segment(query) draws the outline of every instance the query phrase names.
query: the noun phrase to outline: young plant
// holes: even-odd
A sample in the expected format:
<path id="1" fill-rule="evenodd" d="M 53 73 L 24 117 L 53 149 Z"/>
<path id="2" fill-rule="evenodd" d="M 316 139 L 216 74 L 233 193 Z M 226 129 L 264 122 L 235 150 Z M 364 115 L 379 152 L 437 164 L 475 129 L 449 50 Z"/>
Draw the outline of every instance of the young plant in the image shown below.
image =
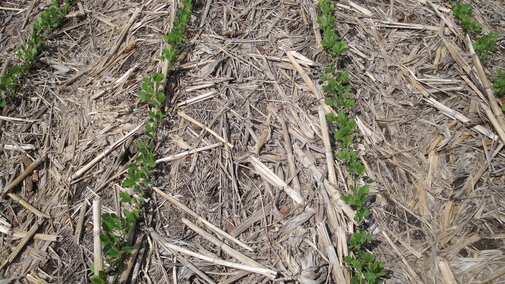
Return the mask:
<path id="1" fill-rule="evenodd" d="M 149 177 L 152 169 L 155 167 L 154 156 L 155 144 L 157 136 L 157 129 L 159 125 L 166 116 L 161 112 L 161 108 L 165 100 L 165 95 L 158 90 L 163 79 L 163 74 L 156 73 L 151 77 L 147 77 L 143 79 L 142 87 L 143 91 L 138 92 L 138 96 L 150 106 L 148 122 L 145 127 L 146 132 L 146 136 L 137 142 L 137 147 L 139 154 L 135 161 L 128 168 L 128 176 L 123 183 L 124 187 L 133 189 L 133 196 L 126 192 L 120 192 L 121 203 L 131 209 L 124 208 L 122 216 L 112 213 L 107 213 L 102 215 L 102 233 L 99 237 L 103 244 L 103 251 L 107 262 L 111 270 L 117 269 L 124 254 L 130 253 L 132 249 L 128 244 L 128 238 L 134 229 L 137 221 L 140 216 L 146 192 L 150 185 L 150 181 Z M 93 284 L 104 283 L 106 274 L 104 273 L 92 277 Z"/>
<path id="2" fill-rule="evenodd" d="M 481 60 L 486 60 L 491 53 L 493 51 L 498 34 L 494 32 L 491 32 L 481 37 L 477 37 L 482 33 L 482 28 L 473 19 L 473 10 L 469 3 L 465 3 L 458 1 L 459 2 L 452 7 L 453 13 L 461 22 L 461 25 L 464 31 L 473 39 L 474 39 L 473 46 L 476 52 Z"/>
<path id="3" fill-rule="evenodd" d="M 482 29 L 473 19 L 473 10 L 470 4 L 466 3 L 459 2 L 452 7 L 453 13 L 461 22 L 461 25 L 464 31 L 470 35 L 470 37 L 474 38 L 481 33 Z"/>
<path id="4" fill-rule="evenodd" d="M 498 71 L 498 78 L 494 81 L 493 88 L 495 92 L 496 92 L 498 96 L 503 97 L 505 96 L 505 72 L 503 72 L 500 68 Z"/>
<path id="5" fill-rule="evenodd" d="M 21 77 L 29 72 L 33 66 L 43 44 L 43 42 L 58 25 L 64 16 L 68 12 L 69 4 L 69 0 L 65 0 L 63 5 L 59 6 L 57 1 L 53 0 L 51 4 L 35 21 L 30 30 L 29 37 L 26 44 L 21 46 L 16 49 L 16 55 L 20 61 L 18 64 L 8 68 L 8 70 L 0 79 L 0 107 L 4 107 L 6 103 L 6 99 L 5 94 L 12 97 L 15 93 Z"/>
<path id="6" fill-rule="evenodd" d="M 164 40 L 168 43 L 168 47 L 162 50 L 163 54 L 160 59 L 169 61 L 169 69 L 174 70 L 175 66 L 174 64 L 179 54 L 180 47 L 182 46 L 184 36 L 187 23 L 189 22 L 192 11 L 192 5 L 191 0 L 182 0 L 182 4 L 180 9 L 178 11 L 178 17 L 174 20 L 173 27 L 171 31 L 168 35 L 163 36 Z"/>
<path id="7" fill-rule="evenodd" d="M 133 195 L 126 192 L 120 193 L 121 203 L 130 209 L 124 208 L 121 216 L 113 214 L 102 214 L 102 225 L 103 233 L 100 237 L 104 247 L 104 253 L 111 270 L 117 269 L 124 254 L 130 253 L 132 248 L 128 246 L 127 240 L 141 214 L 145 196 L 151 184 L 149 177 L 151 172 L 155 167 L 154 152 L 156 144 L 158 127 L 165 117 L 161 110 L 166 98 L 164 93 L 160 90 L 164 75 L 156 72 L 152 76 L 143 78 L 142 91 L 138 92 L 139 98 L 149 106 L 149 117 L 145 129 L 147 134 L 137 142 L 138 156 L 133 163 L 129 165 L 127 178 L 123 181 L 123 187 L 133 189 Z M 178 12 L 178 16 L 174 21 L 174 27 L 171 33 L 163 37 L 169 43 L 169 47 L 163 50 L 162 60 L 167 60 L 173 71 L 179 50 L 182 45 L 185 29 L 192 11 L 191 0 L 182 0 L 182 6 Z M 92 277 L 92 282 L 96 284 L 107 283 L 105 272 L 101 271 Z"/>
<path id="8" fill-rule="evenodd" d="M 477 39 L 473 44 L 473 46 L 476 52 L 481 60 L 486 60 L 490 54 L 491 54 L 494 49 L 496 40 L 498 35 L 496 32 L 489 32 L 488 34 Z"/>
<path id="9" fill-rule="evenodd" d="M 472 19 L 473 15 L 473 11 L 470 4 L 466 3 L 463 3 L 459 0 L 452 8 L 454 15 L 461 20 L 461 24 L 464 30 L 468 33 L 471 38 L 475 40 L 472 45 L 481 60 L 486 60 L 488 57 L 494 50 L 495 45 L 498 34 L 495 32 L 490 32 L 486 35 L 475 39 L 476 36 L 481 33 L 481 27 Z M 494 82 L 493 87 L 498 96 L 505 96 L 505 76 L 500 69 L 498 71 L 498 79 Z M 505 113 L 505 104 L 501 104 L 501 108 Z"/>
<path id="10" fill-rule="evenodd" d="M 9 95 L 12 96 L 14 95 L 16 91 L 16 87 L 19 83 L 19 75 L 21 71 L 21 67 L 17 65 L 11 67 L 9 67 L 7 71 L 4 75 L 0 77 L 0 107 L 4 107 L 6 104 L 6 100 L 5 95 Z"/>
<path id="11" fill-rule="evenodd" d="M 336 157 L 344 163 L 355 184 L 350 186 L 351 192 L 341 198 L 355 210 L 356 232 L 351 235 L 348 248 L 350 253 L 344 260 L 347 269 L 352 272 L 351 283 L 382 283 L 380 278 L 386 274 L 383 268 L 384 264 L 376 260 L 374 255 L 366 251 L 366 245 L 370 244 L 373 235 L 367 233 L 364 224 L 365 218 L 369 216 L 369 211 L 364 202 L 369 191 L 369 186 L 365 185 L 360 187 L 356 185 L 365 173 L 365 167 L 357 158 L 357 154 L 353 146 L 353 132 L 357 123 L 350 117 L 355 101 L 350 95 L 351 88 L 348 84 L 350 80 L 348 72 L 337 72 L 337 66 L 342 53 L 348 49 L 345 41 L 340 41 L 334 29 L 335 17 L 331 14 L 336 5 L 328 0 L 319 0 L 320 15 L 318 19 L 319 26 L 323 33 L 321 44 L 329 54 L 331 62 L 329 66 L 323 70 L 321 78 L 323 89 L 327 97 L 326 104 L 332 107 L 336 114 L 332 113 L 328 114 L 327 119 L 334 125 L 333 136 L 340 146 Z"/>
<path id="12" fill-rule="evenodd" d="M 336 4 L 326 0 L 323 1 L 319 0 L 319 9 L 321 14 L 318 19 L 319 28 L 323 31 L 321 44 L 325 49 L 329 51 L 330 58 L 332 62 L 331 68 L 335 68 L 332 65 L 337 61 L 341 54 L 348 49 L 345 41 L 340 41 L 336 33 L 334 32 L 335 18 L 331 13 L 335 8 Z"/>
<path id="13" fill-rule="evenodd" d="M 494 81 L 493 86 L 493 88 L 496 93 L 499 97 L 505 97 L 505 72 L 503 72 L 500 68 L 498 71 L 498 78 Z M 502 110 L 505 112 L 505 103 L 501 105 Z"/>

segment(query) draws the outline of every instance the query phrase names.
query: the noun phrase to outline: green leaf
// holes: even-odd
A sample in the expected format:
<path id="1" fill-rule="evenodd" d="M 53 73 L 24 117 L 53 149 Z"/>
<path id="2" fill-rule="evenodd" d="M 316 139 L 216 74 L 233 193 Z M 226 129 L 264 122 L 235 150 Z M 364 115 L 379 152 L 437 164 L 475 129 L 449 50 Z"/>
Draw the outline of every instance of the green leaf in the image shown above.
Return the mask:
<path id="1" fill-rule="evenodd" d="M 163 74 L 159 73 L 154 73 L 153 76 L 154 83 L 155 81 L 157 85 L 158 84 L 164 79 L 164 78 Z"/>
<path id="2" fill-rule="evenodd" d="M 355 100 L 353 99 L 348 99 L 350 100 L 346 100 L 345 105 L 346 108 L 348 109 L 352 108 L 353 104 L 354 106 Z"/>
<path id="3" fill-rule="evenodd" d="M 134 192 L 140 194 L 142 193 L 142 191 L 139 185 L 135 185 L 133 188 Z"/>
<path id="4" fill-rule="evenodd" d="M 135 181 L 133 179 L 129 178 L 127 178 L 123 183 L 123 187 L 130 188 L 134 186 L 135 185 Z"/>
<path id="5" fill-rule="evenodd" d="M 42 27 L 42 19 L 43 18 L 39 17 L 34 21 L 33 28 L 33 29 L 38 30 L 40 30 Z"/>
<path id="6" fill-rule="evenodd" d="M 123 228 L 120 217 L 115 214 L 111 213 L 106 213 L 102 215 L 102 218 L 103 222 L 107 222 L 113 229 L 122 230 Z"/>
<path id="7" fill-rule="evenodd" d="M 342 159 L 340 160 L 344 160 L 347 159 L 348 155 L 347 152 L 341 151 L 339 152 L 337 152 L 337 158 Z"/>
<path id="8" fill-rule="evenodd" d="M 351 235 L 350 243 L 350 247 L 352 248 L 356 247 L 360 247 L 364 244 L 366 232 L 357 232 Z"/>
<path id="9" fill-rule="evenodd" d="M 156 100 L 159 102 L 163 102 L 165 101 L 165 97 L 164 93 L 160 92 L 156 92 L 155 94 L 156 96 Z"/>
<path id="10" fill-rule="evenodd" d="M 139 98 L 145 101 L 149 101 L 151 97 L 151 95 L 143 91 L 140 91 L 136 94 L 140 97 Z"/>
<path id="11" fill-rule="evenodd" d="M 101 243 L 108 244 L 113 244 L 113 242 L 110 238 L 108 234 L 100 234 L 99 239 L 103 242 Z"/>
<path id="12" fill-rule="evenodd" d="M 130 202 L 131 201 L 131 197 L 130 194 L 129 194 L 126 192 L 120 192 L 119 196 L 121 197 L 121 202 L 126 203 L 126 202 Z"/>
<path id="13" fill-rule="evenodd" d="M 133 248 L 128 246 L 125 246 L 121 248 L 121 251 L 124 253 L 131 253 L 133 250 Z"/>
<path id="14" fill-rule="evenodd" d="M 341 196 L 341 198 L 345 203 L 349 205 L 351 201 L 352 197 L 351 195 L 345 195 Z"/>
<path id="15" fill-rule="evenodd" d="M 359 188 L 359 193 L 365 195 L 367 195 L 369 192 L 369 185 L 365 185 Z"/>
<path id="16" fill-rule="evenodd" d="M 348 255 L 344 257 L 344 262 L 350 264 L 352 263 L 353 259 L 351 256 Z"/>
<path id="17" fill-rule="evenodd" d="M 147 124 L 145 127 L 146 131 L 151 133 L 155 132 L 155 131 L 151 125 Z"/>
<path id="18" fill-rule="evenodd" d="M 92 284 L 103 284 L 107 283 L 106 281 L 101 278 L 101 277 L 97 275 L 93 275 L 91 279 L 92 280 Z"/>
<path id="19" fill-rule="evenodd" d="M 373 237 L 373 234 L 368 234 L 367 236 L 366 243 L 370 243 Z"/>
<path id="20" fill-rule="evenodd" d="M 104 247 L 104 253 L 108 255 L 113 258 L 117 258 L 121 257 L 122 252 L 113 247 L 111 247 L 107 246 L 109 247 Z"/>
<path id="21" fill-rule="evenodd" d="M 374 273 L 370 272 L 365 272 L 362 274 L 366 277 L 364 278 L 371 283 L 375 283 L 377 277 Z"/>
<path id="22" fill-rule="evenodd" d="M 352 266 L 356 268 L 357 269 L 361 269 L 363 266 L 362 262 L 358 259 L 353 259 L 352 262 Z"/>
<path id="23" fill-rule="evenodd" d="M 129 223 L 133 223 L 135 220 L 136 219 L 134 214 L 130 211 L 126 209 L 125 210 L 124 208 L 123 213 L 125 216 L 127 222 Z"/>
<path id="24" fill-rule="evenodd" d="M 364 253 L 363 255 L 363 259 L 367 262 L 372 262 L 374 260 L 374 256 L 370 253 Z"/>
<path id="25" fill-rule="evenodd" d="M 102 229 L 106 232 L 112 232 L 113 229 L 111 224 L 110 221 L 102 220 Z"/>
<path id="26" fill-rule="evenodd" d="M 142 89 L 148 93 L 152 93 L 154 92 L 154 88 L 152 83 L 150 79 L 151 78 L 145 77 L 143 78 Z"/>

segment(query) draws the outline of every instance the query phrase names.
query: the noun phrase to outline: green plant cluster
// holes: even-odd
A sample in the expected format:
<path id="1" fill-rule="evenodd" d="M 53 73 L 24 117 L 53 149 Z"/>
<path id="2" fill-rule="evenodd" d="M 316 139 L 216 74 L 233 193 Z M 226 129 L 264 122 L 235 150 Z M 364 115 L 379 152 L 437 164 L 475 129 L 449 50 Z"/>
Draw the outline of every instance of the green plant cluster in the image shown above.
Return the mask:
<path id="1" fill-rule="evenodd" d="M 473 46 L 476 52 L 481 60 L 486 60 L 492 53 L 494 49 L 497 37 L 498 37 L 498 33 L 494 32 L 489 32 L 488 34 L 478 38 L 473 42 Z"/>
<path id="2" fill-rule="evenodd" d="M 180 47 L 182 46 L 182 39 L 184 38 L 185 30 L 187 23 L 189 22 L 192 11 L 192 5 L 191 0 L 182 0 L 181 9 L 178 10 L 178 15 L 174 20 L 173 27 L 171 31 L 168 35 L 164 35 L 163 38 L 168 44 L 168 46 L 162 50 L 163 54 L 161 57 L 161 60 L 166 60 L 170 63 L 170 68 L 172 71 L 175 67 L 174 65 L 176 58 L 180 51 Z"/>
<path id="3" fill-rule="evenodd" d="M 319 28 L 323 31 L 321 44 L 329 54 L 330 65 L 324 69 L 321 78 L 323 89 L 327 97 L 325 101 L 327 105 L 331 106 L 335 113 L 328 114 L 327 118 L 332 124 L 334 138 L 338 145 L 337 158 L 345 164 L 349 173 L 352 177 L 354 184 L 350 186 L 351 192 L 341 198 L 356 211 L 355 219 L 356 223 L 355 233 L 351 235 L 348 247 L 350 254 L 344 260 L 347 269 L 352 272 L 351 283 L 382 283 L 380 278 L 386 274 L 383 268 L 384 264 L 377 261 L 374 255 L 366 251 L 366 245 L 370 244 L 373 235 L 367 233 L 364 220 L 370 213 L 364 202 L 369 192 L 369 186 L 357 186 L 358 181 L 362 178 L 365 172 L 365 166 L 357 159 L 357 153 L 353 146 L 353 133 L 356 127 L 356 121 L 351 116 L 355 100 L 349 96 L 352 88 L 348 85 L 350 81 L 349 72 L 338 72 L 337 67 L 342 53 L 348 49 L 345 41 L 339 40 L 335 30 L 335 17 L 331 14 L 337 5 L 329 0 L 318 0 L 320 15 L 318 19 Z"/>
<path id="4" fill-rule="evenodd" d="M 458 0 L 456 4 L 452 6 L 453 14 L 461 21 L 461 25 L 466 33 L 475 41 L 472 44 L 477 54 L 481 60 L 486 60 L 494 49 L 498 33 L 494 32 L 490 32 L 486 35 L 479 37 L 483 29 L 473 20 L 473 10 L 469 3 L 464 3 L 460 0 Z M 498 77 L 492 87 L 499 96 L 505 96 L 505 79 L 501 70 L 498 70 Z M 505 111 L 505 104 L 501 104 L 502 111 Z"/>
<path id="5" fill-rule="evenodd" d="M 452 7 L 453 13 L 461 22 L 461 25 L 465 32 L 467 32 L 472 38 L 478 36 L 482 32 L 482 28 L 473 20 L 473 9 L 471 8 L 471 4 L 467 3 L 458 2 L 457 4 Z"/>
<path id="6" fill-rule="evenodd" d="M 138 156 L 128 168 L 128 176 L 123 183 L 123 187 L 133 189 L 132 195 L 126 192 L 120 192 L 121 203 L 130 209 L 123 209 L 122 216 L 112 213 L 102 214 L 102 233 L 100 237 L 103 244 L 105 257 L 111 271 L 116 271 L 124 254 L 130 253 L 132 249 L 127 242 L 129 236 L 135 228 L 136 223 L 140 216 L 146 193 L 151 183 L 149 178 L 151 171 L 155 166 L 154 153 L 158 127 L 165 117 L 161 110 L 165 100 L 165 94 L 159 90 L 165 75 L 156 72 L 151 76 L 143 78 L 142 91 L 138 92 L 138 97 L 149 105 L 149 118 L 145 127 L 146 133 L 137 143 Z M 167 60 L 171 67 L 175 65 L 176 57 L 182 44 L 187 23 L 192 12 L 191 0 L 182 0 L 182 6 L 178 12 L 178 16 L 174 21 L 174 28 L 170 34 L 163 37 L 171 45 L 168 51 L 163 50 L 165 55 L 161 60 Z M 92 276 L 92 283 L 106 283 L 106 273 L 100 270 L 99 275 Z"/>
<path id="7" fill-rule="evenodd" d="M 40 52 L 43 45 L 43 41 L 49 36 L 53 29 L 57 27 L 69 9 L 69 0 L 65 0 L 63 5 L 59 6 L 57 0 L 53 0 L 51 4 L 35 21 L 30 30 L 29 37 L 26 44 L 22 45 L 16 49 L 16 55 L 20 62 L 17 64 L 8 68 L 6 72 L 0 79 L 0 107 L 4 107 L 7 101 L 5 95 L 14 96 L 18 85 L 22 76 L 28 73 L 35 63 L 36 58 Z"/>
<path id="8" fill-rule="evenodd" d="M 505 72 L 503 72 L 500 68 L 498 71 L 498 78 L 494 81 L 493 86 L 494 91 L 496 92 L 498 96 L 503 97 L 505 97 Z M 501 107 L 504 112 L 505 112 L 505 104 L 502 104 Z"/>
<path id="9" fill-rule="evenodd" d="M 461 25 L 463 29 L 474 41 L 473 46 L 476 52 L 481 60 L 486 60 L 493 50 L 494 49 L 498 33 L 491 32 L 486 35 L 480 36 L 482 32 L 482 29 L 477 22 L 474 21 L 473 16 L 474 16 L 473 11 L 471 4 L 458 1 L 452 8 L 453 13 L 460 21 Z"/>
<path id="10" fill-rule="evenodd" d="M 500 96 L 502 97 L 505 96 L 505 72 L 499 69 L 498 72 L 498 79 L 496 79 L 493 85 L 493 88 L 496 93 Z"/>

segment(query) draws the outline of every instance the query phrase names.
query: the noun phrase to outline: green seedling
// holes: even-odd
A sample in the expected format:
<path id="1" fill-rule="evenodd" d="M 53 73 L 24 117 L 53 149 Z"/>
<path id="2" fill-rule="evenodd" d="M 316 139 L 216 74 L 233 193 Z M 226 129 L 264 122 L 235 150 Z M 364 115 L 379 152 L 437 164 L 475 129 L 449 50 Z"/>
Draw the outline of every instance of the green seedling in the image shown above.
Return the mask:
<path id="1" fill-rule="evenodd" d="M 128 238 L 141 215 L 146 193 L 152 183 L 149 178 L 151 172 L 155 167 L 154 151 L 156 144 L 158 127 L 165 117 L 161 110 L 166 98 L 161 89 L 161 84 L 164 78 L 164 74 L 156 73 L 149 77 L 142 78 L 142 91 L 137 93 L 140 99 L 149 106 L 149 117 L 145 129 L 147 134 L 137 142 L 138 155 L 133 163 L 129 165 L 127 178 L 123 182 L 123 187 L 132 189 L 133 195 L 126 192 L 120 193 L 121 203 L 131 209 L 123 209 L 122 215 L 110 214 L 102 214 L 102 226 L 103 234 L 99 235 L 103 244 L 105 257 L 110 268 L 113 272 L 118 268 L 123 255 L 131 252 L 132 248 L 127 243 Z M 192 12 L 191 0 L 183 0 L 174 23 L 174 29 L 167 35 L 163 36 L 164 40 L 169 43 L 169 47 L 164 49 L 161 60 L 167 60 L 172 71 L 175 67 L 176 58 L 182 45 L 186 27 Z M 101 271 L 92 277 L 92 283 L 97 284 L 107 283 L 105 271 Z"/>
<path id="2" fill-rule="evenodd" d="M 496 93 L 499 97 L 505 97 L 505 72 L 503 72 L 500 68 L 498 71 L 498 78 L 494 81 L 493 86 L 493 88 Z M 501 107 L 504 112 L 505 112 L 505 104 L 501 104 Z"/>
<path id="3" fill-rule="evenodd" d="M 458 1 L 459 2 L 452 7 L 453 13 L 460 21 L 463 29 L 474 41 L 472 44 L 477 54 L 481 60 L 486 60 L 491 53 L 494 49 L 496 41 L 498 34 L 495 32 L 491 32 L 484 36 L 478 37 L 482 32 L 482 28 L 473 20 L 473 10 L 469 3 L 465 3 Z"/>
<path id="4" fill-rule="evenodd" d="M 348 248 L 352 254 L 343 258 L 347 268 L 353 272 L 353 277 L 352 275 L 350 283 L 382 283 L 380 277 L 385 276 L 387 272 L 383 269 L 384 263 L 376 261 L 374 254 L 365 251 L 365 246 L 369 245 L 373 237 L 373 234 L 368 234 L 364 228 L 364 219 L 369 216 L 370 213 L 364 203 L 369 191 L 369 186 L 367 185 L 360 187 L 351 187 L 352 194 L 346 195 L 341 198 L 354 209 L 356 213 L 355 218 L 357 225 L 357 229 L 355 233 L 351 235 Z"/>
<path id="5" fill-rule="evenodd" d="M 494 81 L 493 86 L 494 91 L 495 91 L 498 96 L 503 97 L 505 96 L 505 72 L 503 72 L 500 68 L 498 71 L 498 78 Z"/>
<path id="6" fill-rule="evenodd" d="M 368 217 L 369 213 L 368 208 L 364 204 L 367 196 L 369 192 L 369 187 L 370 186 L 366 185 L 361 187 L 357 187 L 351 186 L 352 194 L 346 195 L 347 196 L 342 196 L 342 200 L 355 209 L 356 213 L 355 220 L 360 227 L 365 218 Z"/>
<path id="7" fill-rule="evenodd" d="M 344 51 L 348 50 L 347 46 L 345 41 L 338 40 L 338 37 L 334 30 L 335 21 L 335 17 L 331 13 L 335 8 L 337 4 L 326 1 L 319 1 L 319 9 L 321 14 L 318 19 L 319 28 L 323 31 L 321 44 L 325 49 L 329 51 L 330 58 L 333 64 L 337 60 Z"/>
<path id="8" fill-rule="evenodd" d="M 481 60 L 486 60 L 491 53 L 494 49 L 496 41 L 498 34 L 495 32 L 489 32 L 488 34 L 477 39 L 473 44 L 473 46 L 476 52 Z"/>
<path id="9" fill-rule="evenodd" d="M 155 165 L 154 157 L 155 143 L 157 136 L 157 129 L 159 125 L 166 116 L 160 111 L 166 96 L 158 90 L 163 79 L 163 74 L 156 73 L 151 77 L 147 77 L 143 79 L 142 87 L 143 91 L 138 92 L 138 96 L 150 106 L 148 123 L 145 125 L 146 135 L 141 140 L 137 141 L 138 156 L 135 161 L 128 166 L 128 176 L 123 183 L 124 187 L 133 189 L 133 196 L 126 192 L 120 192 L 120 202 L 131 209 L 124 209 L 121 216 L 111 213 L 102 214 L 102 233 L 99 238 L 102 242 L 105 259 L 111 270 L 117 269 L 124 254 L 130 253 L 132 249 L 127 242 L 129 236 L 134 229 L 137 221 L 140 216 L 146 192 L 150 185 L 150 174 Z M 92 277 L 93 283 L 106 283 L 106 277 L 105 272 Z"/>
<path id="10" fill-rule="evenodd" d="M 473 38 L 477 36 L 482 32 L 482 28 L 473 20 L 473 10 L 470 4 L 466 3 L 459 2 L 453 6 L 452 10 L 454 15 L 460 20 L 463 30 L 467 33 Z"/>
<path id="11" fill-rule="evenodd" d="M 336 6 L 328 0 L 319 0 L 319 10 L 320 14 L 318 21 L 323 36 L 321 44 L 328 53 L 331 61 L 329 66 L 323 70 L 321 78 L 323 85 L 323 90 L 327 97 L 325 103 L 333 108 L 336 113 L 331 113 L 326 116 L 328 120 L 333 126 L 333 137 L 338 143 L 337 158 L 345 164 L 349 173 L 353 178 L 355 186 L 350 186 L 351 191 L 349 194 L 342 196 L 342 200 L 348 204 L 355 210 L 356 232 L 351 235 L 348 247 L 350 254 L 343 259 L 347 269 L 352 272 L 351 283 L 382 283 L 380 278 L 386 274 L 383 268 L 384 264 L 376 260 L 374 255 L 365 251 L 365 246 L 370 243 L 373 235 L 367 234 L 364 225 L 364 219 L 370 215 L 369 210 L 364 204 L 369 191 L 369 186 L 356 186 L 358 179 L 362 178 L 365 172 L 365 167 L 357 158 L 358 154 L 353 147 L 353 133 L 356 127 L 356 121 L 350 117 L 355 101 L 351 96 L 350 78 L 348 72 L 337 72 L 338 62 L 343 52 L 348 49 L 345 41 L 340 41 L 335 31 L 335 18 L 332 13 Z"/>
<path id="12" fill-rule="evenodd" d="M 459 0 L 452 8 L 454 15 L 461 20 L 461 24 L 464 30 L 468 33 L 471 38 L 475 40 L 472 45 L 481 60 L 486 60 L 494 49 L 498 35 L 496 32 L 490 32 L 486 35 L 475 39 L 481 32 L 481 27 L 472 19 L 473 15 L 473 11 L 470 4 L 466 3 L 463 3 Z M 501 96 L 505 95 L 505 76 L 500 69 L 498 72 L 498 79 L 493 83 L 493 88 L 498 95 Z M 505 104 L 501 104 L 502 111 L 505 111 Z"/>
<path id="13" fill-rule="evenodd" d="M 0 78 L 0 107 L 4 107 L 7 103 L 5 95 L 7 95 L 11 97 L 15 95 L 18 84 L 19 85 L 21 77 L 27 74 L 35 64 L 35 61 L 42 47 L 44 40 L 49 36 L 53 29 L 57 27 L 67 12 L 69 7 L 69 0 L 65 0 L 63 5 L 59 6 L 57 1 L 53 0 L 50 5 L 35 21 L 30 30 L 29 37 L 26 44 L 21 46 L 16 49 L 16 55 L 20 62 L 16 65 L 9 67 L 7 72 Z"/>
<path id="14" fill-rule="evenodd" d="M 168 43 L 168 47 L 162 50 L 163 54 L 160 59 L 163 60 L 167 60 L 169 63 L 169 69 L 174 70 L 175 66 L 175 62 L 179 53 L 179 51 L 182 45 L 186 27 L 188 22 L 189 22 L 192 11 L 192 5 L 191 0 L 183 0 L 182 5 L 178 12 L 178 17 L 174 21 L 172 31 L 167 35 L 163 35 L 164 41 Z"/>

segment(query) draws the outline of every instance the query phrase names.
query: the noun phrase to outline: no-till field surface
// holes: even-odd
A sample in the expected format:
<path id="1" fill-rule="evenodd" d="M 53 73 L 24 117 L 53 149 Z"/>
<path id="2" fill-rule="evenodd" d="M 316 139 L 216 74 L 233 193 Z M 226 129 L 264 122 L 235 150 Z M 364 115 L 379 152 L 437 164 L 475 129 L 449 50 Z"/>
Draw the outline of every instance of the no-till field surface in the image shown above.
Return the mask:
<path id="1" fill-rule="evenodd" d="M 329 60 L 319 44 L 316 0 L 257 1 L 237 0 L 231 1 L 196 1 L 186 36 L 186 56 L 167 82 L 166 119 L 160 127 L 155 157 L 162 160 L 152 174 L 152 184 L 163 193 L 151 191 L 135 239 L 139 252 L 133 267 L 134 282 L 146 283 L 335 283 L 336 275 L 350 276 L 341 265 L 352 226 L 352 211 L 339 200 L 352 183 L 339 159 L 327 160 L 322 133 L 324 97 L 319 76 Z M 505 153 L 495 125 L 490 122 L 487 94 L 480 87 L 484 80 L 494 80 L 497 68 L 505 69 L 505 6 L 502 1 L 472 1 L 477 20 L 484 30 L 499 32 L 496 51 L 483 65 L 486 78 L 475 76 L 475 65 L 460 26 L 445 1 L 351 1 L 340 1 L 335 12 L 338 31 L 349 47 L 338 67 L 350 73 L 355 119 L 358 123 L 355 144 L 367 172 L 362 182 L 370 184 L 371 192 L 367 202 L 373 217 L 367 229 L 375 235 L 370 249 L 385 266 L 389 283 L 505 283 Z M 163 44 L 162 35 L 169 31 L 179 1 L 82 1 L 82 12 L 74 1 L 69 16 L 50 36 L 33 72 L 25 78 L 16 98 L 4 108 L 0 122 L 0 187 L 4 188 L 37 159 L 45 159 L 15 188 L 0 194 L 0 278 L 19 283 L 89 283 L 93 258 L 93 225 L 91 204 L 98 195 L 102 200 L 102 212 L 120 212 L 119 196 L 128 164 L 136 155 L 135 139 L 142 135 L 141 129 L 124 142 L 114 144 L 147 120 L 147 106 L 138 99 L 142 78 L 162 69 L 159 58 Z M 14 49 L 24 42 L 34 18 L 46 7 L 46 1 L 0 1 L 0 65 L 16 61 Z M 169 243 L 214 259 L 244 265 L 235 269 L 169 249 Z M 118 145 L 89 169 L 78 172 L 113 145 Z M 227 239 L 202 223 L 203 219 L 231 235 Z M 176 199 L 194 213 L 189 214 L 166 197 Z M 269 269 L 278 273 L 274 278 L 265 275 Z"/>

